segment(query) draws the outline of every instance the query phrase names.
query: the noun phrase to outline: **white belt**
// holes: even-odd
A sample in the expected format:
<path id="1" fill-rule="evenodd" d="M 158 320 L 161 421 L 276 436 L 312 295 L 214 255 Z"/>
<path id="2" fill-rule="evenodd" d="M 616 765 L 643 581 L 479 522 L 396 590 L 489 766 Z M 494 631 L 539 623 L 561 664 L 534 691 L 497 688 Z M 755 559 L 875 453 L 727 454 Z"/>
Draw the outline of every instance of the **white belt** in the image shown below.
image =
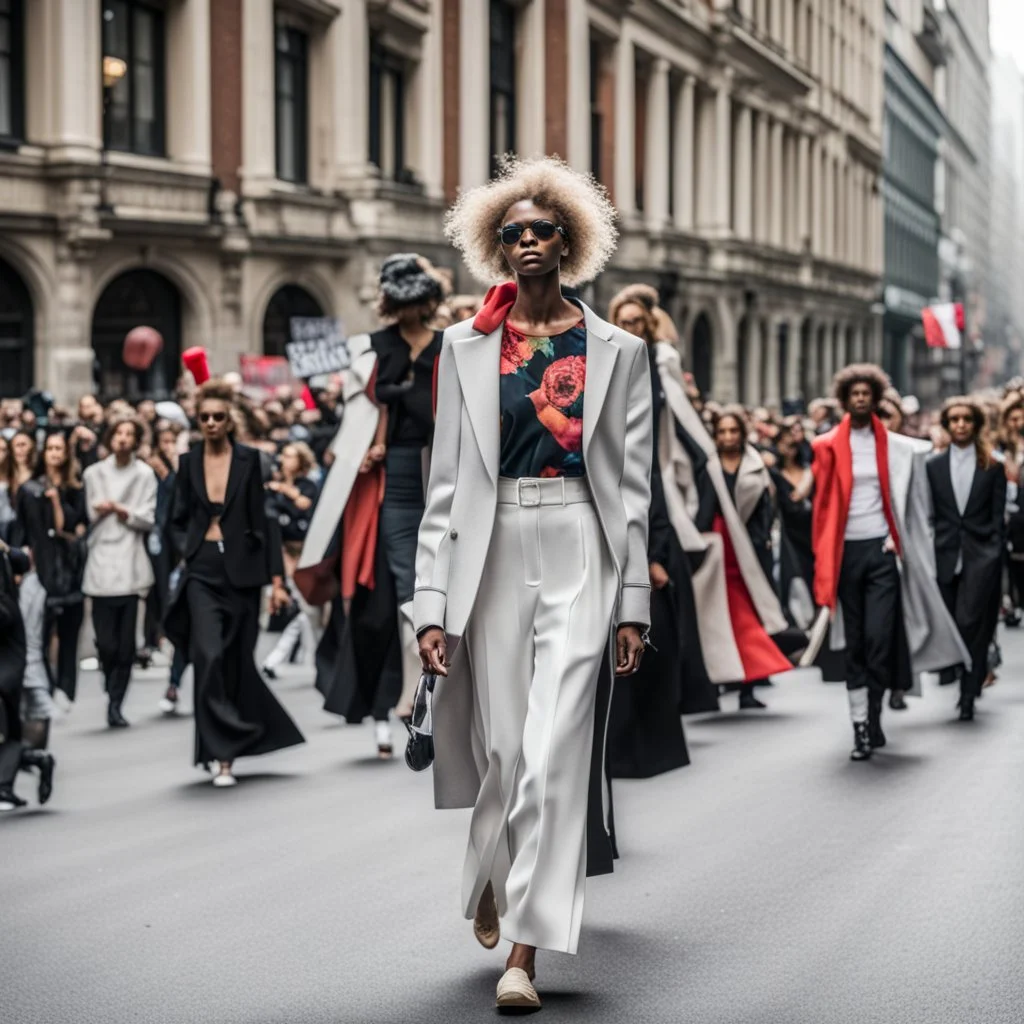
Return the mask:
<path id="1" fill-rule="evenodd" d="M 503 478 L 498 479 L 497 496 L 498 503 L 525 507 L 558 506 L 593 501 L 586 477 L 560 478 Z"/>

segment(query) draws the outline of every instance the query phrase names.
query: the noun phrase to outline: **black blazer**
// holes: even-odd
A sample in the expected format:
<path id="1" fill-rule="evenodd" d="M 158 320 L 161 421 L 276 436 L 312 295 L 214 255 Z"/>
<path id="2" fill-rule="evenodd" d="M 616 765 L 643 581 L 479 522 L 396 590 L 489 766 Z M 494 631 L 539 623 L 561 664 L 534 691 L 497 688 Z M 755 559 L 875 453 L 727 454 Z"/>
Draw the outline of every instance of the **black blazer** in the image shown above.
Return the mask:
<path id="1" fill-rule="evenodd" d="M 233 451 L 221 523 L 223 537 L 225 570 L 229 583 L 237 589 L 256 588 L 268 584 L 273 576 L 283 576 L 283 565 L 280 536 L 275 524 L 266 516 L 260 454 L 256 449 L 232 442 Z M 195 555 L 203 542 L 214 512 L 207 495 L 203 467 L 203 442 L 199 442 L 181 457 L 177 474 L 169 530 L 174 547 L 187 564 Z"/>
<path id="2" fill-rule="evenodd" d="M 934 537 L 938 581 L 944 584 L 952 582 L 962 552 L 964 570 L 986 574 L 999 571 L 1005 545 L 1006 478 L 1003 465 L 996 460 L 986 469 L 976 468 L 965 512 L 961 517 L 955 498 L 950 473 L 950 454 L 948 450 L 928 458 L 926 468 L 932 497 Z"/>

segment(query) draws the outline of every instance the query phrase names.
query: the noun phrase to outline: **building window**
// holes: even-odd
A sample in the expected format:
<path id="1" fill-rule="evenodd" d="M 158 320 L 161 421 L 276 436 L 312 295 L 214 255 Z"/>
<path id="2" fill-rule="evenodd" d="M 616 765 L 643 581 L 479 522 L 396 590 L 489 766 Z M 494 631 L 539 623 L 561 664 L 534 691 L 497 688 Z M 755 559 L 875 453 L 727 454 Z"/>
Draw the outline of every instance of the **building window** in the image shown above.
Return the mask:
<path id="1" fill-rule="evenodd" d="M 516 48 L 515 44 L 516 10 L 504 0 L 490 0 L 490 133 L 491 171 L 492 175 L 496 172 L 498 160 L 502 155 L 516 150 Z"/>
<path id="2" fill-rule="evenodd" d="M 164 15 L 160 9 L 140 0 L 103 0 L 103 44 L 102 75 L 104 95 L 104 141 L 107 148 L 149 155 L 163 155 L 165 127 L 164 97 L 165 87 L 164 39 Z"/>
<path id="3" fill-rule="evenodd" d="M 22 0 L 0 0 L 0 143 L 21 141 L 24 136 L 24 34 Z"/>
<path id="4" fill-rule="evenodd" d="M 405 166 L 405 131 L 406 71 L 402 60 L 373 41 L 370 54 L 370 126 L 369 148 L 370 160 L 379 168 L 381 178 L 398 181 L 408 181 L 412 179 Z"/>
<path id="5" fill-rule="evenodd" d="M 302 184 L 308 181 L 308 36 L 300 30 L 290 26 L 280 25 L 276 27 L 275 44 L 276 158 L 276 175 L 281 180 Z"/>

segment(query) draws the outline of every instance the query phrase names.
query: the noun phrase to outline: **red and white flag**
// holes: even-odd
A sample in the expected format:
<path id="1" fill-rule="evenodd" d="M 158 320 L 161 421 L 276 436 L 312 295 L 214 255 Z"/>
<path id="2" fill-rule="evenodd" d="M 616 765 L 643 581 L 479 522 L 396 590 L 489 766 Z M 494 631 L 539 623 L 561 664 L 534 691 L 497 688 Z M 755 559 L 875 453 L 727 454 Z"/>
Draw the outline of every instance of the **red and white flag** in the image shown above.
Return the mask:
<path id="1" fill-rule="evenodd" d="M 937 348 L 958 349 L 962 348 L 962 334 L 965 324 L 963 303 L 943 303 L 922 309 L 922 318 L 927 346 Z"/>

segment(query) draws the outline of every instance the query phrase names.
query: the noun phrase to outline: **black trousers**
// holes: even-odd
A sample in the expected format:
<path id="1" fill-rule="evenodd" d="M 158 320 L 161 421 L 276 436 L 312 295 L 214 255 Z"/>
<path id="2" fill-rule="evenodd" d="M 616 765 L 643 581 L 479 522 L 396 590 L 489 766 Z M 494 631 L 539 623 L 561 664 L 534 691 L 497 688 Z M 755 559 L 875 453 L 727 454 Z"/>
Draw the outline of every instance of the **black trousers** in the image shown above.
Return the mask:
<path id="1" fill-rule="evenodd" d="M 111 707 L 120 708 L 127 691 L 135 655 L 135 639 L 138 604 L 139 599 L 137 595 L 112 597 L 93 597 L 93 620 L 99 659 L 105 678 L 105 687 Z"/>
<path id="2" fill-rule="evenodd" d="M 845 634 L 846 683 L 848 691 L 868 687 L 876 701 L 892 686 L 897 655 L 896 639 L 900 609 L 900 582 L 895 553 L 884 551 L 884 539 L 845 542 L 838 591 Z"/>
<path id="3" fill-rule="evenodd" d="M 987 674 L 988 652 L 997 625 L 1000 594 L 998 574 L 992 574 L 987 588 L 990 593 L 985 594 L 985 581 L 971 578 L 975 571 L 965 566 L 964 571 L 954 577 L 950 583 L 938 583 L 944 602 L 954 619 L 961 636 L 971 656 L 972 666 L 969 671 L 962 670 L 960 675 L 961 697 L 977 697 L 981 692 L 984 680 Z"/>
<path id="4" fill-rule="evenodd" d="M 84 601 L 66 605 L 58 611 L 48 612 L 45 635 L 48 639 L 55 634 L 57 643 L 56 668 L 53 679 L 55 688 L 63 691 L 71 701 L 75 701 L 77 689 L 78 657 L 79 637 L 84 617 Z"/>

